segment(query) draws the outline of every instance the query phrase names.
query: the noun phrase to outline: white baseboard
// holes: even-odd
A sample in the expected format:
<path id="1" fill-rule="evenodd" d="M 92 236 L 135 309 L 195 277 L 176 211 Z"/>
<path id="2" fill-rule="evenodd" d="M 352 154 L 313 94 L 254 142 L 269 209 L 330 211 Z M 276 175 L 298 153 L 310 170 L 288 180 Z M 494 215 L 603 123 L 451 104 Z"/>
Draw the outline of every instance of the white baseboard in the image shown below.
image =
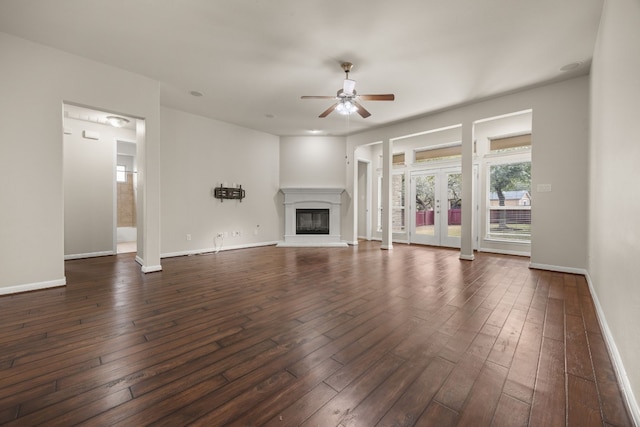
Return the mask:
<path id="1" fill-rule="evenodd" d="M 476 258 L 475 257 L 473 254 L 469 255 L 463 255 L 462 252 L 459 256 L 459 259 L 463 260 L 472 261 Z"/>
<path id="2" fill-rule="evenodd" d="M 301 242 L 297 243 L 293 243 L 281 241 L 277 243 L 276 247 L 334 247 L 332 248 L 339 247 L 344 248 L 348 247 L 348 243 L 344 241 L 328 243 L 307 243 Z"/>
<path id="3" fill-rule="evenodd" d="M 576 274 L 588 276 L 587 270 L 579 268 L 566 267 L 562 266 L 551 265 L 536 263 L 530 263 L 528 268 L 543 270 L 559 272 L 572 274 Z"/>
<path id="4" fill-rule="evenodd" d="M 117 254 L 113 251 L 100 251 L 102 252 L 97 252 L 78 254 L 74 254 L 66 255 L 64 256 L 64 260 L 82 259 L 87 258 L 106 256 L 114 255 Z"/>
<path id="5" fill-rule="evenodd" d="M 596 311 L 598 320 L 608 352 L 612 362 L 617 378 L 621 385 L 623 398 L 630 413 L 634 425 L 640 426 L 640 409 L 632 389 L 621 357 L 610 329 L 606 320 L 605 314 L 599 301 L 589 274 L 585 270 L 585 275 L 594 304 Z"/>
<path id="6" fill-rule="evenodd" d="M 162 267 L 161 265 L 149 266 L 144 266 L 144 264 L 141 268 L 141 271 L 144 273 L 149 273 L 162 271 Z"/>
<path id="7" fill-rule="evenodd" d="M 166 253 L 161 254 L 159 258 L 167 258 L 183 256 L 208 254 L 213 253 L 220 251 L 223 251 L 239 249 L 244 249 L 258 247 L 269 246 L 273 246 L 278 244 L 279 242 L 275 241 L 273 242 L 266 242 L 247 244 L 224 246 L 217 248 L 208 248 L 198 249 L 186 251 L 182 251 Z"/>
<path id="8" fill-rule="evenodd" d="M 66 285 L 66 279 L 64 276 L 62 279 L 32 283 L 12 286 L 4 287 L 0 287 L 0 295 L 5 295 L 46 289 L 64 286 Z"/>
<path id="9" fill-rule="evenodd" d="M 507 255 L 521 256 L 530 257 L 530 252 L 526 251 L 520 251 L 508 250 L 488 248 L 479 248 L 477 252 L 493 253 Z"/>
<path id="10" fill-rule="evenodd" d="M 144 273 L 149 273 L 162 271 L 162 265 L 146 266 L 144 265 L 144 261 L 143 259 L 136 255 L 135 260 L 141 267 L 141 271 Z"/>

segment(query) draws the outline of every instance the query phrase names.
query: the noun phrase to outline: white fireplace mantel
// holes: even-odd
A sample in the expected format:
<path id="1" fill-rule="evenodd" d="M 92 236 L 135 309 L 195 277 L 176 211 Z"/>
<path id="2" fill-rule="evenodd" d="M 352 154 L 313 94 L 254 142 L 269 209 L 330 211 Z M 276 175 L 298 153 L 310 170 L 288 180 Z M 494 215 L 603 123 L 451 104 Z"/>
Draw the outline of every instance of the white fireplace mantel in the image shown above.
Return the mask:
<path id="1" fill-rule="evenodd" d="M 316 247 L 320 246 L 329 247 L 347 247 L 347 243 L 341 240 L 341 227 L 340 223 L 341 213 L 341 200 L 344 189 L 340 188 L 293 188 L 289 187 L 280 189 L 284 196 L 285 219 L 284 240 L 276 245 L 282 247 L 291 246 L 295 246 L 299 247 L 303 246 Z M 296 234 L 296 209 L 329 209 L 329 234 Z"/>

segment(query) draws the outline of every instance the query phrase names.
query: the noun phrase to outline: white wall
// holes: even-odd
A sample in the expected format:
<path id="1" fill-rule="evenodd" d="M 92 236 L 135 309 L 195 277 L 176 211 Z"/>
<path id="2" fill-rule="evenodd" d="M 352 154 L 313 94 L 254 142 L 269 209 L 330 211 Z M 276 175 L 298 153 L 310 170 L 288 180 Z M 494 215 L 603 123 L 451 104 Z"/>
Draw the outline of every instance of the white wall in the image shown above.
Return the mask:
<path id="1" fill-rule="evenodd" d="M 0 213 L 0 294 L 64 284 L 64 231 L 62 103 L 66 101 L 97 108 L 102 110 L 146 119 L 145 169 L 141 171 L 145 181 L 144 204 L 147 208 L 144 215 L 144 242 L 138 241 L 145 253 L 144 263 L 147 267 L 159 266 L 159 83 L 146 78 L 5 34 L 0 32 L 0 55 L 2 59 L 0 70 L 0 165 L 3 177 L 0 192 L 2 207 Z"/>
<path id="2" fill-rule="evenodd" d="M 162 165 L 161 216 L 162 220 L 161 243 L 162 256 L 167 256 L 210 251 L 221 244 L 224 249 L 275 243 L 282 238 L 281 220 L 282 208 L 279 198 L 279 140 L 276 136 L 167 108 L 161 108 L 161 161 Z M 222 183 L 242 185 L 247 197 L 241 201 L 215 199 L 212 195 L 212 189 Z M 218 232 L 228 233 L 224 240 L 214 240 Z M 241 236 L 232 236 L 233 231 L 239 231 Z M 186 239 L 187 234 L 191 235 L 191 240 Z"/>
<path id="3" fill-rule="evenodd" d="M 606 324 L 616 350 L 614 356 L 621 361 L 628 377 L 621 378 L 635 397 L 630 394 L 636 422 L 640 422 L 639 405 L 640 383 L 640 280 L 637 265 L 640 252 L 640 172 L 638 168 L 640 157 L 640 138 L 637 130 L 640 114 L 640 3 L 636 0 L 607 0 L 605 4 L 592 67 L 591 87 L 592 91 L 591 108 L 589 235 L 589 277 Z"/>
<path id="4" fill-rule="evenodd" d="M 63 143 L 64 209 L 64 256 L 94 255 L 112 253 L 115 249 L 113 236 L 116 220 L 114 208 L 115 194 L 115 158 L 117 139 L 135 140 L 135 131 L 91 122 L 64 118 L 64 128 L 72 132 L 68 135 L 64 134 Z M 95 132 L 100 136 L 98 140 L 83 138 L 84 130 Z"/>
<path id="5" fill-rule="evenodd" d="M 302 136 L 298 137 L 280 137 L 280 160 L 281 164 L 280 177 L 280 187 L 326 187 L 345 188 L 346 139 L 341 137 L 311 136 L 307 137 Z"/>

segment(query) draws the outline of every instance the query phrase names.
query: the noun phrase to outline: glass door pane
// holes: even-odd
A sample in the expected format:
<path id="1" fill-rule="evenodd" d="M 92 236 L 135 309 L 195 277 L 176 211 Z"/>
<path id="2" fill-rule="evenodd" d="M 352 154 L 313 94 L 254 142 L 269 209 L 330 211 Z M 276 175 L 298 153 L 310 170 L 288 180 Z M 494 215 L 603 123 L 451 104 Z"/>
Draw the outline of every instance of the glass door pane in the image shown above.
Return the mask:
<path id="1" fill-rule="evenodd" d="M 442 179 L 442 185 L 446 185 L 445 193 L 447 198 L 442 207 L 442 220 L 446 227 L 443 231 L 441 245 L 445 246 L 460 247 L 461 229 L 462 199 L 462 175 L 459 171 L 451 172 L 443 172 L 441 173 Z"/>
<path id="2" fill-rule="evenodd" d="M 413 229 L 411 231 L 411 241 L 416 243 L 429 244 L 439 244 L 439 219 L 436 213 L 438 204 L 436 197 L 437 187 L 437 178 L 436 174 L 417 173 L 412 175 L 412 209 L 411 216 Z"/>

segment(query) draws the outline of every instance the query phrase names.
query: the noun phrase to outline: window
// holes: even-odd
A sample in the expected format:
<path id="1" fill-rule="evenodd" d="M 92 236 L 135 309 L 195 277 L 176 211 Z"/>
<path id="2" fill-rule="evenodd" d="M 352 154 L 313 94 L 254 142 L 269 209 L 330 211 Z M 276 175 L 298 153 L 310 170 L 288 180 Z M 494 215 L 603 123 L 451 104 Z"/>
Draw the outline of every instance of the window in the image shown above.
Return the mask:
<path id="1" fill-rule="evenodd" d="M 405 174 L 392 174 L 391 188 L 392 198 L 391 203 L 392 225 L 392 232 L 397 233 L 404 232 L 406 228 L 405 189 L 406 185 L 405 180 Z M 378 176 L 378 201 L 377 224 L 377 231 L 382 232 L 382 199 L 383 195 L 382 190 L 382 176 Z"/>
<path id="2" fill-rule="evenodd" d="M 487 238 L 492 239 L 522 241 L 530 241 L 531 237 L 531 162 L 529 161 L 507 162 L 489 165 L 489 175 L 487 229 Z"/>
<path id="3" fill-rule="evenodd" d="M 491 153 L 499 153 L 512 152 L 531 148 L 531 133 L 522 135 L 490 139 L 490 149 Z"/>
<path id="4" fill-rule="evenodd" d="M 449 160 L 454 159 L 461 156 L 462 147 L 459 143 L 455 145 L 428 149 L 418 150 L 415 151 L 415 163 L 434 161 L 439 160 Z"/>
<path id="5" fill-rule="evenodd" d="M 126 168 L 125 165 L 117 165 L 116 168 L 116 181 L 122 183 L 127 182 L 126 172 Z"/>
<path id="6" fill-rule="evenodd" d="M 401 174 L 396 174 L 392 175 L 392 183 L 391 181 L 392 189 L 391 191 L 392 195 L 392 232 L 405 232 L 405 217 L 406 219 L 405 211 L 405 173 Z"/>
<path id="7" fill-rule="evenodd" d="M 397 166 L 404 166 L 405 164 L 405 153 L 399 153 L 397 154 L 393 154 L 392 159 L 392 165 Z"/>

